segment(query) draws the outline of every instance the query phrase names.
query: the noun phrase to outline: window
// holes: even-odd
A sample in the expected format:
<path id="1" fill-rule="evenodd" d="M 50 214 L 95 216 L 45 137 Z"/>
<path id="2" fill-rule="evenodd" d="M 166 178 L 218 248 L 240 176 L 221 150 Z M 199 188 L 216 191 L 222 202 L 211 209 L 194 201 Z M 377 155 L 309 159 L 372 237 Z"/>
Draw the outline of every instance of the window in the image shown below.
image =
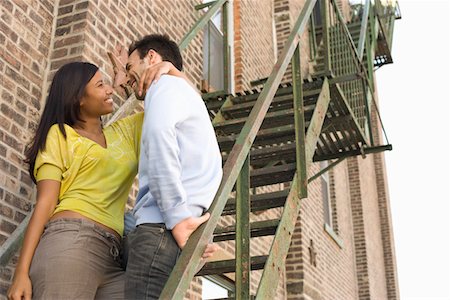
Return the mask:
<path id="1" fill-rule="evenodd" d="M 329 225 L 332 229 L 333 227 L 332 206 L 331 202 L 330 187 L 330 183 L 329 172 L 331 171 L 326 171 L 328 172 L 324 172 L 321 176 L 321 187 L 323 202 L 324 215 L 324 219 L 325 223 Z M 320 169 L 322 170 L 328 167 L 328 161 L 321 161 L 320 164 Z"/>
<path id="2" fill-rule="evenodd" d="M 321 187 L 323 203 L 324 219 L 324 229 L 341 248 L 343 247 L 343 243 L 338 235 L 339 231 L 337 219 L 337 212 L 335 191 L 334 186 L 334 182 L 333 171 L 334 170 L 330 169 L 323 173 L 320 178 L 321 182 Z M 328 161 L 321 161 L 320 164 L 320 169 L 323 170 L 328 167 L 329 164 Z"/>
<path id="3" fill-rule="evenodd" d="M 220 285 L 219 284 L 207 279 L 204 277 L 202 277 L 202 299 L 217 299 L 228 298 L 229 294 L 229 291 Z"/>
<path id="4" fill-rule="evenodd" d="M 220 9 L 211 19 L 206 26 L 204 31 L 203 48 L 203 78 L 207 85 L 207 91 L 210 87 L 213 90 L 224 90 L 224 85 L 223 75 L 224 70 L 223 63 L 223 34 L 221 30 L 221 24 L 222 14 Z"/>

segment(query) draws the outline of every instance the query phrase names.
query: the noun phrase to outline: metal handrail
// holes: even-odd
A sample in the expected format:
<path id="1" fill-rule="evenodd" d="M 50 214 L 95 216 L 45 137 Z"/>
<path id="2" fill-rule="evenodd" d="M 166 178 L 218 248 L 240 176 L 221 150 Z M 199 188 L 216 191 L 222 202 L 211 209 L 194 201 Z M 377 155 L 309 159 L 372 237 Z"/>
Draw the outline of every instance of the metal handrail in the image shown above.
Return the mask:
<path id="1" fill-rule="evenodd" d="M 364 7 L 364 11 L 362 19 L 361 26 L 358 43 L 357 54 L 358 57 L 361 62 L 363 59 L 364 46 L 366 38 L 367 28 L 369 17 L 369 13 L 371 4 L 371 0 L 366 0 L 365 6 Z"/>
<path id="2" fill-rule="evenodd" d="M 392 45 L 392 40 L 394 24 L 394 21 L 401 18 L 400 10 L 397 0 L 394 6 L 390 5 L 383 5 L 380 0 L 375 0 L 375 11 L 379 25 L 380 25 L 381 31 L 387 43 L 390 52 Z"/>
<path id="3" fill-rule="evenodd" d="M 375 93 L 372 86 L 368 75 L 368 71 L 365 67 L 361 55 L 361 60 L 358 56 L 358 50 L 357 50 L 350 33 L 335 1 L 336 0 L 330 0 L 332 3 L 336 14 L 341 25 L 344 29 L 347 43 L 352 50 L 351 52 L 353 59 L 354 64 L 360 69 L 359 76 L 363 81 L 373 100 L 375 97 Z M 388 138 L 384 128 L 378 108 L 375 101 L 373 101 L 375 108 L 376 108 L 377 116 L 381 124 L 386 139 L 388 142 Z M 369 104 L 367 100 L 367 94 L 366 96 L 366 103 L 367 107 L 366 113 L 367 123 L 369 127 L 371 126 L 370 121 L 370 109 Z M 371 142 L 373 140 L 371 128 L 369 128 L 370 138 Z"/>
<path id="4" fill-rule="evenodd" d="M 317 0 L 308 0 L 305 4 L 297 20 L 281 54 L 276 63 L 247 120 L 240 134 L 233 147 L 223 168 L 223 179 L 213 202 L 209 210 L 211 215 L 209 220 L 197 229 L 189 239 L 167 282 L 163 291 L 160 297 L 162 299 L 182 299 L 190 283 L 194 276 L 199 265 L 201 256 L 213 233 L 230 194 L 257 134 L 285 72 L 289 64 L 312 12 L 314 5 Z"/>
<path id="5" fill-rule="evenodd" d="M 209 9 L 193 26 L 191 30 L 185 35 L 181 41 L 180 40 L 179 47 L 180 51 L 182 51 L 187 47 L 190 42 L 205 26 L 208 22 L 215 14 L 228 0 L 218 0 Z"/>

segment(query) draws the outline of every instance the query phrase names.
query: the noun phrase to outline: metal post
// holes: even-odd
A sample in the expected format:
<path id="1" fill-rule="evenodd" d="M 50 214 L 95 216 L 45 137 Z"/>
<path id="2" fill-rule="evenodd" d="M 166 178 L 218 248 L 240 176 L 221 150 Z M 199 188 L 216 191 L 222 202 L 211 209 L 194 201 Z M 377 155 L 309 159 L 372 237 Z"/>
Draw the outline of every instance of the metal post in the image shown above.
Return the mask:
<path id="1" fill-rule="evenodd" d="M 256 297 L 257 300 L 274 299 L 276 292 L 276 288 L 281 274 L 284 267 L 284 262 L 288 252 L 300 208 L 300 202 L 299 196 L 298 185 L 292 184 L 273 242 L 264 269 L 258 289 Z M 306 170 L 311 165 L 313 156 L 329 104 L 330 100 L 330 93 L 328 81 L 325 79 L 314 110 L 305 140 L 305 158 Z M 298 179 L 299 174 L 297 172 L 294 177 L 293 182 L 297 182 L 299 180 L 303 181 L 303 179 Z"/>
<path id="2" fill-rule="evenodd" d="M 331 70 L 330 49 L 330 37 L 329 26 L 330 22 L 329 17 L 329 1 L 327 0 L 320 0 L 321 2 L 321 7 L 322 29 L 322 39 L 324 55 L 324 61 L 325 73 L 327 76 L 331 74 Z"/>
<path id="3" fill-rule="evenodd" d="M 362 61 L 363 57 L 363 53 L 365 42 L 366 37 L 368 20 L 369 16 L 369 12 L 371 4 L 371 0 L 366 0 L 362 20 L 358 43 L 358 50 L 357 54 L 360 61 Z"/>
<path id="4" fill-rule="evenodd" d="M 294 184 L 298 184 L 299 198 L 301 199 L 307 197 L 307 178 L 305 156 L 305 124 L 304 117 L 303 96 L 300 52 L 300 42 L 293 55 L 291 64 L 292 64 L 293 95 L 294 105 L 295 137 L 296 135 L 296 159 L 297 171 L 299 175 L 299 180 Z"/>
<path id="5" fill-rule="evenodd" d="M 237 300 L 245 300 L 250 299 L 250 276 L 251 272 L 250 261 L 250 219 L 249 215 L 250 211 L 250 195 L 249 191 L 250 183 L 250 174 L 249 170 L 250 158 L 250 153 L 246 159 L 236 183 L 236 242 L 235 246 L 236 266 L 236 294 L 235 296 Z"/>
<path id="6" fill-rule="evenodd" d="M 223 5 L 222 13 L 223 35 L 223 86 L 224 84 L 223 89 L 226 93 L 230 93 L 230 80 L 229 76 L 230 62 L 230 50 L 228 40 L 228 14 L 229 6 L 230 6 L 228 1 L 226 1 Z"/>

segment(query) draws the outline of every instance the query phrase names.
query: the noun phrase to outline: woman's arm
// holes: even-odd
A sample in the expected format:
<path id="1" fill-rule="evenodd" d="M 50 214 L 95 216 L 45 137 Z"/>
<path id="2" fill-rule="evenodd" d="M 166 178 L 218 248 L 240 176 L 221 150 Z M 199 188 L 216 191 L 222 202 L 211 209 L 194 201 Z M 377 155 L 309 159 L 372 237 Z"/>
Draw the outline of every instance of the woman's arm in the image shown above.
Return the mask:
<path id="1" fill-rule="evenodd" d="M 29 276 L 29 271 L 32 259 L 44 229 L 44 227 L 50 218 L 56 206 L 60 189 L 60 182 L 53 180 L 42 180 L 37 183 L 37 197 L 36 204 L 27 228 L 24 239 L 17 266 L 15 272 L 12 285 L 8 291 L 8 299 L 12 300 L 31 299 L 32 288 Z"/>
<path id="2" fill-rule="evenodd" d="M 197 89 L 184 73 L 180 71 L 171 63 L 167 61 L 162 61 L 152 66 L 147 68 L 143 73 L 141 79 L 138 84 L 139 84 L 139 96 L 141 96 L 143 91 L 147 91 L 153 81 L 157 81 L 161 75 L 166 74 L 182 78 L 186 80 L 196 91 Z"/>

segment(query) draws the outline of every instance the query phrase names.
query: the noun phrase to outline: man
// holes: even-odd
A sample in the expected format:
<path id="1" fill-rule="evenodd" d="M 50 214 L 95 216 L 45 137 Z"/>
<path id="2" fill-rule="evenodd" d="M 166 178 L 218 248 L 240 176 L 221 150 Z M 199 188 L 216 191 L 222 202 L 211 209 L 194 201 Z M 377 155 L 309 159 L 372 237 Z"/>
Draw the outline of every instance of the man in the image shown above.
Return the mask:
<path id="1" fill-rule="evenodd" d="M 137 226 L 128 236 L 128 261 L 126 273 L 125 294 L 126 299 L 158 299 L 180 253 L 192 232 L 209 218 L 209 213 L 203 214 L 209 207 L 220 184 L 222 176 L 222 162 L 220 152 L 212 125 L 203 100 L 194 88 L 184 79 L 164 74 L 157 82 L 152 84 L 145 96 L 145 113 L 142 134 L 139 169 L 139 190 L 134 211 Z M 166 36 L 158 35 L 150 35 L 130 45 L 127 69 L 130 81 L 139 97 L 138 84 L 146 68 L 162 61 L 170 61 L 178 70 L 182 71 L 182 59 L 177 45 Z"/>

